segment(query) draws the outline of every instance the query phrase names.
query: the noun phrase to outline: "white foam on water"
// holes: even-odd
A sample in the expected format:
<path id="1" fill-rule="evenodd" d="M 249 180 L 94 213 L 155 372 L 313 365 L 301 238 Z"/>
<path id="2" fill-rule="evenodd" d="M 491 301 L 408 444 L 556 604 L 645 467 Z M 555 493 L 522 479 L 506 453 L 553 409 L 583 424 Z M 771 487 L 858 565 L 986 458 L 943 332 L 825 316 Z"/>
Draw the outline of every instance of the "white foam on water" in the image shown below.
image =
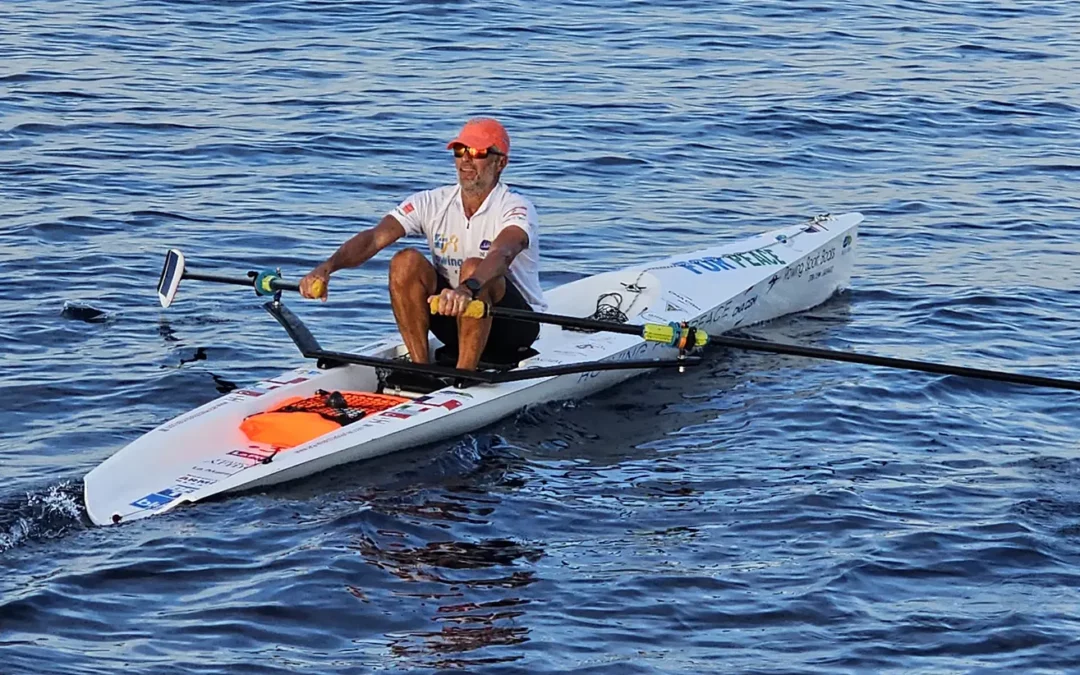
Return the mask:
<path id="1" fill-rule="evenodd" d="M 16 517 L 0 531 L 0 552 L 13 548 L 31 538 L 53 538 L 63 534 L 82 521 L 83 515 L 79 486 L 73 486 L 71 481 L 65 481 L 38 492 L 26 492 L 26 504 L 16 504 L 12 510 Z"/>

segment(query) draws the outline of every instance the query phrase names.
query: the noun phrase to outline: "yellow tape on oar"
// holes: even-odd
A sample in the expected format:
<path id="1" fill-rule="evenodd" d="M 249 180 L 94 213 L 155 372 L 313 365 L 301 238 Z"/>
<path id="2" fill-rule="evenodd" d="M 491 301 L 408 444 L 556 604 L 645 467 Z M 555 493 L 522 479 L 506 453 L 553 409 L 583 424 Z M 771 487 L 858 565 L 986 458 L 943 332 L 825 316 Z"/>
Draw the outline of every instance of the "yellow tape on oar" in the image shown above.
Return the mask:
<path id="1" fill-rule="evenodd" d="M 489 307 L 484 301 L 478 300 L 472 300 L 467 306 L 463 315 L 470 318 L 485 318 L 489 313 Z"/>
<path id="2" fill-rule="evenodd" d="M 642 326 L 642 337 L 647 341 L 665 344 L 683 349 L 694 347 L 704 347 L 708 342 L 708 336 L 706 332 L 696 328 L 692 330 L 693 344 L 687 344 L 691 331 L 689 326 L 677 323 L 663 324 L 647 323 Z"/>
<path id="3" fill-rule="evenodd" d="M 321 279 L 316 278 L 311 282 L 309 289 L 311 295 L 315 298 L 320 298 L 324 295 L 325 285 Z"/>
<path id="4" fill-rule="evenodd" d="M 473 300 L 467 305 L 463 315 L 470 318 L 485 318 L 488 314 L 488 307 L 486 303 L 480 300 Z M 439 313 L 439 296 L 431 297 L 430 304 L 430 311 L 433 316 Z"/>

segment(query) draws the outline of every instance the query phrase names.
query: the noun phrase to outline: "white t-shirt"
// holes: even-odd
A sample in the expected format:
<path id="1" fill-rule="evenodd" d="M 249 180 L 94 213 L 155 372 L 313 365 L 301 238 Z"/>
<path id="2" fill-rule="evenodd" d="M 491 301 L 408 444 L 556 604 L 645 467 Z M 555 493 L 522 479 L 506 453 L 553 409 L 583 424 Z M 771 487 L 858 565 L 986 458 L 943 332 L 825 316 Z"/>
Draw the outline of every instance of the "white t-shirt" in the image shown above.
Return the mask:
<path id="1" fill-rule="evenodd" d="M 484 258 L 494 240 L 504 228 L 516 225 L 528 235 L 528 247 L 519 253 L 511 264 L 507 275 L 535 311 L 545 311 L 547 307 L 538 278 L 539 258 L 538 225 L 535 208 L 527 198 L 510 190 L 504 183 L 499 181 L 470 220 L 465 217 L 460 186 L 456 184 L 418 192 L 410 196 L 389 213 L 402 224 L 407 236 L 426 236 L 431 252 L 431 260 L 437 271 L 455 287 L 459 284 L 460 269 L 464 259 L 472 257 Z"/>

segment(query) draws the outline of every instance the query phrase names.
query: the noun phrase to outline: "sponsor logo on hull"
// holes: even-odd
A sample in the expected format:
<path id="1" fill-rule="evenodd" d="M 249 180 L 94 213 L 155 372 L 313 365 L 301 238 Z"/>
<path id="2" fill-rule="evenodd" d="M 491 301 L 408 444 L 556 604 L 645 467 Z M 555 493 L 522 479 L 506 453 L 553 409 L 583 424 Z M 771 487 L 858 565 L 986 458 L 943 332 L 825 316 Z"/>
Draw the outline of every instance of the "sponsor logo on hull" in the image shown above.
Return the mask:
<path id="1" fill-rule="evenodd" d="M 709 272 L 718 272 L 756 267 L 786 265 L 787 263 L 768 247 L 744 252 L 705 257 L 684 261 L 676 262 L 672 264 L 700 275 Z"/>

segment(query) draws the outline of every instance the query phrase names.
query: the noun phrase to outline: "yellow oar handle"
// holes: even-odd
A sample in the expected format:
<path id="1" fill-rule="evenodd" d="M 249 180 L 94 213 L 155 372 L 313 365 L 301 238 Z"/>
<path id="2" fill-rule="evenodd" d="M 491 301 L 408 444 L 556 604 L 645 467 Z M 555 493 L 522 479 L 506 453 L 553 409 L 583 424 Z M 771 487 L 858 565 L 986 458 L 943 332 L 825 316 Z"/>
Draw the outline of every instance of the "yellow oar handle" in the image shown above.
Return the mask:
<path id="1" fill-rule="evenodd" d="M 463 316 L 471 318 L 484 318 L 488 316 L 489 310 L 488 306 L 483 300 L 473 300 L 467 305 Z M 433 315 L 439 313 L 439 296 L 431 297 L 430 304 L 430 311 Z"/>
<path id="2" fill-rule="evenodd" d="M 693 344 L 679 344 L 689 337 L 687 328 L 677 323 L 663 324 L 647 323 L 642 326 L 642 336 L 646 341 L 663 343 L 672 346 L 676 346 L 682 349 L 693 347 L 704 347 L 708 342 L 708 336 L 705 331 L 698 329 L 693 330 Z"/>
<path id="3" fill-rule="evenodd" d="M 468 304 L 464 313 L 464 316 L 471 318 L 485 318 L 489 313 L 489 307 L 483 300 L 473 300 Z"/>
<path id="4" fill-rule="evenodd" d="M 321 298 L 324 292 L 325 288 L 323 281 L 321 279 L 315 278 L 310 285 L 309 290 L 312 296 L 316 298 Z"/>

